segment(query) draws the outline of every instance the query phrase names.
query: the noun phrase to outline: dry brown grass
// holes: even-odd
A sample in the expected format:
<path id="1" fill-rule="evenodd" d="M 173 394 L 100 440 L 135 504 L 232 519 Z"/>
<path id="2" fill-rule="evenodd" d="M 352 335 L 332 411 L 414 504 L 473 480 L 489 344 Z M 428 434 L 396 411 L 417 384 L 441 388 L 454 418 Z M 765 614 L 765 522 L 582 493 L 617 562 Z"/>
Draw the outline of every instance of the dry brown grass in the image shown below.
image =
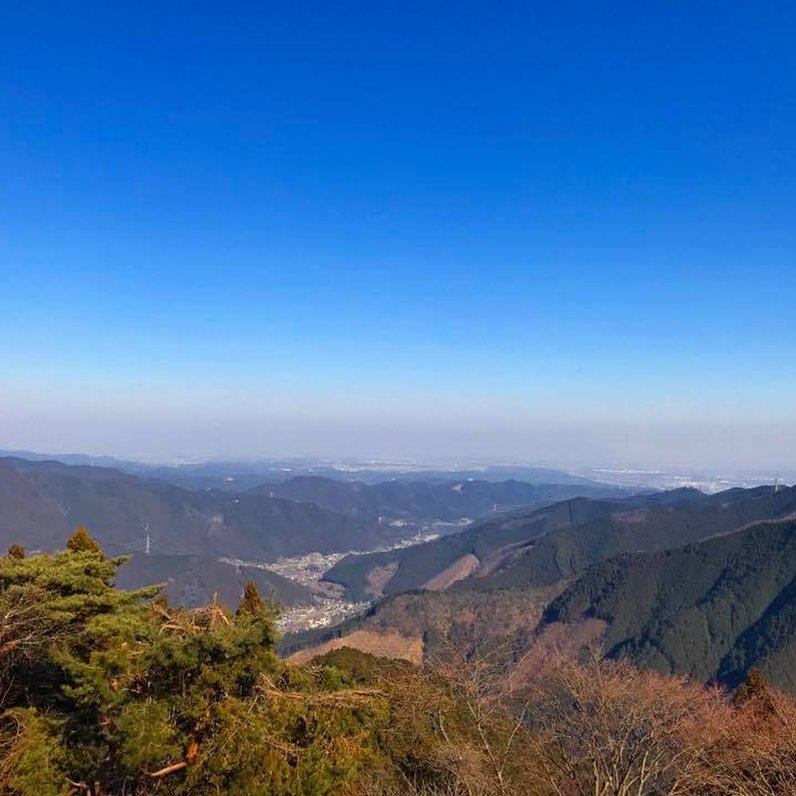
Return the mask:
<path id="1" fill-rule="evenodd" d="M 470 552 L 450 565 L 444 570 L 433 577 L 423 584 L 423 588 L 430 591 L 440 591 L 446 589 L 454 583 L 468 577 L 475 572 L 479 565 L 479 559 Z"/>
<path id="2" fill-rule="evenodd" d="M 422 662 L 423 654 L 423 640 L 418 637 L 407 637 L 395 632 L 381 632 L 359 630 L 348 635 L 325 642 L 315 647 L 295 653 L 287 659 L 293 664 L 302 664 L 331 651 L 347 647 L 351 648 L 380 657 L 406 660 L 418 665 Z"/>
<path id="3" fill-rule="evenodd" d="M 376 567 L 368 572 L 367 577 L 367 586 L 366 590 L 371 597 L 376 598 L 383 596 L 383 591 L 385 587 L 396 573 L 398 568 L 398 562 L 396 561 L 381 567 Z"/>

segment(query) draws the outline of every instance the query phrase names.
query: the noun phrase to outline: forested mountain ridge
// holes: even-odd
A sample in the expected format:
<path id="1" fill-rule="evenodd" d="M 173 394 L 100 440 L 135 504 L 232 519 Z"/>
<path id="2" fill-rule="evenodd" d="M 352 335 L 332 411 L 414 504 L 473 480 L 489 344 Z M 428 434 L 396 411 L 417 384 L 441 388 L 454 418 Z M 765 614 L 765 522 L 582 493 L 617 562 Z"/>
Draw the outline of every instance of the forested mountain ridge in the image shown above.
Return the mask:
<path id="1" fill-rule="evenodd" d="M 796 693 L 796 544 L 796 518 L 756 523 L 745 528 L 681 548 L 664 551 L 624 555 L 592 567 L 547 607 L 545 625 L 559 622 L 572 623 L 590 617 L 607 623 L 603 641 L 608 656 L 629 658 L 638 665 L 686 675 L 705 681 L 716 679 L 735 688 L 752 666 L 761 669 L 772 682 Z"/>
<path id="2" fill-rule="evenodd" d="M 530 483 L 513 479 L 495 482 L 470 478 L 443 481 L 429 480 L 420 481 L 392 480 L 375 483 L 336 480 L 319 476 L 298 476 L 279 483 L 259 487 L 250 492 L 304 502 L 312 502 L 324 508 L 362 518 L 396 520 L 404 519 L 415 522 L 432 519 L 455 521 L 465 518 L 477 518 L 496 510 L 504 511 L 515 508 L 537 506 L 578 496 L 593 497 L 615 497 L 624 493 L 620 488 L 593 483 Z"/>
<path id="3" fill-rule="evenodd" d="M 697 542 L 687 549 L 735 544 L 758 521 L 788 524 L 796 512 L 796 488 L 767 487 L 705 495 L 691 490 L 645 496 L 622 502 L 569 501 L 534 512 L 520 512 L 478 523 L 462 534 L 399 552 L 395 581 L 406 564 L 420 579 L 447 562 L 438 551 L 452 558 L 473 550 L 482 553 L 480 568 L 494 567 L 480 578 L 479 569 L 440 592 L 424 590 L 396 592 L 376 603 L 367 614 L 335 627 L 286 638 L 285 650 L 350 642 L 369 650 L 368 634 L 396 632 L 422 643 L 424 656 L 434 656 L 451 644 L 487 647 L 508 643 L 520 658 L 536 644 L 545 605 L 563 590 L 563 596 L 554 600 L 542 623 L 545 642 L 557 646 L 550 634 L 584 643 L 600 635 L 603 621 L 614 627 L 604 641 L 612 655 L 631 650 L 635 662 L 704 679 L 717 678 L 735 685 L 751 667 L 760 664 L 778 685 L 796 690 L 793 674 L 782 676 L 783 662 L 796 635 L 788 612 L 794 587 L 781 583 L 766 602 L 762 592 L 752 587 L 732 610 L 739 615 L 763 601 L 764 609 L 755 621 L 714 640 L 707 631 L 698 659 L 665 648 L 681 637 L 691 651 L 700 646 L 691 643 L 688 629 L 680 626 L 659 638 L 673 620 L 651 597 L 654 617 L 641 628 L 621 629 L 622 606 L 634 616 L 638 591 L 641 611 L 655 577 L 638 572 L 638 580 L 614 594 L 616 606 L 603 610 L 605 597 L 596 596 L 594 605 L 582 595 L 588 586 L 604 574 L 603 588 L 620 583 L 626 561 L 668 560 L 679 554 L 683 540 Z M 387 570 L 390 554 L 343 559 L 327 576 L 347 571 L 360 578 L 374 560 Z M 756 537 L 760 555 L 788 560 L 775 537 Z M 689 582 L 680 590 L 685 596 L 702 587 L 708 568 L 681 577 Z M 731 583 L 740 576 L 726 560 L 719 568 Z M 533 534 L 526 543 L 505 544 L 512 534 Z M 694 608 L 678 621 L 695 617 Z"/>
<path id="4" fill-rule="evenodd" d="M 479 521 L 459 534 L 404 550 L 344 558 L 325 575 L 326 579 L 343 584 L 351 595 L 361 598 L 374 593 L 392 594 L 412 589 L 443 586 L 459 589 L 532 588 L 548 586 L 583 571 L 588 565 L 630 551 L 665 549 L 736 529 L 750 522 L 785 516 L 796 509 L 796 488 L 733 489 L 710 496 L 692 489 L 608 500 L 577 498 L 536 510 L 512 512 Z M 468 562 L 469 571 L 455 568 Z"/>
<path id="5" fill-rule="evenodd" d="M 528 542 L 557 528 L 620 508 L 620 503 L 575 498 L 538 509 L 514 511 L 481 520 L 459 533 L 408 548 L 380 553 L 347 556 L 326 573 L 325 579 L 342 584 L 350 595 L 356 599 L 389 594 L 420 588 L 465 557 L 471 556 L 484 563 L 489 556 L 518 543 Z M 386 573 L 386 580 L 378 573 Z"/>
<path id="6" fill-rule="evenodd" d="M 605 513 L 593 520 L 553 530 L 485 576 L 468 580 L 462 587 L 483 590 L 496 588 L 533 587 L 549 585 L 582 572 L 588 566 L 626 552 L 663 550 L 732 531 L 756 521 L 785 517 L 796 511 L 796 487 L 775 489 L 769 486 L 750 489 L 737 488 L 710 495 L 690 492 L 658 495 L 642 499 L 645 505 L 634 507 L 628 505 L 620 511 Z"/>
<path id="7" fill-rule="evenodd" d="M 148 533 L 153 551 L 168 554 L 219 556 L 266 560 L 313 551 L 341 551 L 371 547 L 390 538 L 389 530 L 373 526 L 314 505 L 255 495 L 188 490 L 159 481 L 132 476 L 109 468 L 64 465 L 54 462 L 30 462 L 18 459 L 0 459 L 0 545 L 22 542 L 28 549 L 53 549 L 79 523 L 95 529 L 99 542 L 113 554 L 140 549 Z"/>

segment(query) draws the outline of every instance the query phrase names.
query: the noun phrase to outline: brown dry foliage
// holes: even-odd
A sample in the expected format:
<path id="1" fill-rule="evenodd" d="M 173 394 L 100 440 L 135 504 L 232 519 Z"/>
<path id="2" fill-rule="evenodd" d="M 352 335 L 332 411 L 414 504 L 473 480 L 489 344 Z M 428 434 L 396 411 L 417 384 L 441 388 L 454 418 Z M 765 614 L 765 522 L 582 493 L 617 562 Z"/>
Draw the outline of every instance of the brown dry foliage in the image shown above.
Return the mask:
<path id="1" fill-rule="evenodd" d="M 584 666 L 563 658 L 551 662 L 540 672 L 528 692 L 528 710 L 534 732 L 533 741 L 534 752 L 545 771 L 545 779 L 555 794 L 587 796 L 642 796 L 650 794 L 673 796 L 692 792 L 691 787 L 715 742 L 715 728 L 721 725 L 731 710 L 722 692 L 686 680 L 635 669 L 629 663 L 594 660 Z"/>
<path id="2" fill-rule="evenodd" d="M 777 796 L 796 794 L 796 703 L 788 696 L 768 687 L 764 691 L 743 702 L 715 725 L 697 729 L 695 733 L 709 734 L 714 740 L 693 780 L 693 793 L 725 794 L 729 796 Z"/>
<path id="3" fill-rule="evenodd" d="M 448 655 L 437 663 L 437 674 L 446 685 L 449 701 L 445 706 L 425 698 L 421 673 L 410 690 L 415 698 L 404 705 L 408 722 L 425 715 L 435 739 L 440 770 L 452 775 L 441 778 L 439 793 L 564 796 L 793 796 L 796 792 L 796 704 L 790 697 L 769 688 L 744 701 L 735 703 L 725 691 L 680 677 L 639 670 L 624 661 L 608 661 L 595 656 L 584 664 L 563 656 L 551 656 L 521 685 L 505 659 Z M 417 793 L 435 793 L 427 787 Z"/>

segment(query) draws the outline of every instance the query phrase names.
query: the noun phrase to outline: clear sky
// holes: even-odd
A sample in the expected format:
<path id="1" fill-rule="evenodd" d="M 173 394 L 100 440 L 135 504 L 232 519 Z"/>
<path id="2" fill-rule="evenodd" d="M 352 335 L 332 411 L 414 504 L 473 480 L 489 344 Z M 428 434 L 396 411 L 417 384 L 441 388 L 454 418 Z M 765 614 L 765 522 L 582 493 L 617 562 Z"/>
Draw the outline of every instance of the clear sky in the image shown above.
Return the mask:
<path id="1" fill-rule="evenodd" d="M 783 2 L 338 2 L 11 2 L 0 9 L 0 446 L 155 457 L 317 455 L 659 463 L 778 467 L 792 464 L 796 429 L 796 5 Z"/>

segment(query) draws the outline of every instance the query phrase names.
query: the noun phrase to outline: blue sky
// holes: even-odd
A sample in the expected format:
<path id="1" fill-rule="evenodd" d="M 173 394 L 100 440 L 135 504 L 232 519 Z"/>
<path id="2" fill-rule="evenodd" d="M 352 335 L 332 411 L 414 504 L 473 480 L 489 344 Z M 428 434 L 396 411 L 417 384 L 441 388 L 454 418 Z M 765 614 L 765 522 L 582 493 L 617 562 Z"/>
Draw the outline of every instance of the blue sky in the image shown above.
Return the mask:
<path id="1" fill-rule="evenodd" d="M 556 462 L 596 461 L 783 466 L 796 445 L 795 299 L 796 289 L 796 11 L 785 3 L 209 3 L 11 2 L 0 13 L 0 446 L 151 456 L 320 455 L 506 458 Z"/>

